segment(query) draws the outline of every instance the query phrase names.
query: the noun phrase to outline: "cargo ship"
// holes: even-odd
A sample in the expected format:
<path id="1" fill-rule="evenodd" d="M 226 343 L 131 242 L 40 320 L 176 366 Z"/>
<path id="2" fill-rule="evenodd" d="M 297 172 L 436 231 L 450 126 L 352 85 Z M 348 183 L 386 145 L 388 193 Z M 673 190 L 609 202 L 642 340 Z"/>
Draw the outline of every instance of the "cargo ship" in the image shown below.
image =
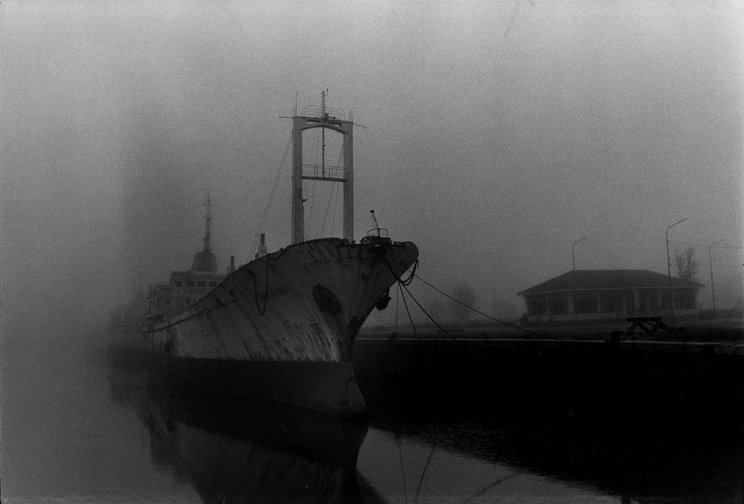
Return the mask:
<path id="1" fill-rule="evenodd" d="M 353 122 L 326 108 L 324 92 L 320 108 L 308 107 L 293 114 L 292 221 L 292 244 L 272 253 L 266 253 L 263 241 L 254 259 L 236 269 L 233 261 L 225 273 L 219 272 L 210 241 L 211 201 L 207 200 L 206 227 L 203 248 L 195 254 L 190 270 L 172 272 L 168 283 L 152 286 L 149 292 L 149 313 L 143 323 L 143 330 L 149 337 L 150 352 L 157 375 L 191 392 L 200 391 L 270 401 L 336 416 L 357 416 L 365 413 L 366 405 L 356 383 L 352 362 L 354 341 L 363 323 L 374 308 L 383 309 L 389 300 L 388 290 L 418 261 L 418 249 L 412 242 L 394 242 L 378 224 L 357 243 L 353 236 Z M 343 183 L 343 238 L 304 239 L 303 180 Z M 343 135 L 343 166 L 332 166 L 303 164 L 302 133 L 313 128 L 327 129 Z"/>

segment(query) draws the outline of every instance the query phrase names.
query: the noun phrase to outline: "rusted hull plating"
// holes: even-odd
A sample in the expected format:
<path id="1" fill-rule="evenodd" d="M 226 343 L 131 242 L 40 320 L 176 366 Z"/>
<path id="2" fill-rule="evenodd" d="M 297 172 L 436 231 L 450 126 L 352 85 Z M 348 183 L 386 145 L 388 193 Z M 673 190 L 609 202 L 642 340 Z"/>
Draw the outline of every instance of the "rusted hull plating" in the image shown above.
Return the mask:
<path id="1" fill-rule="evenodd" d="M 329 413 L 354 414 L 364 409 L 364 402 L 356 386 L 351 365 L 353 342 L 361 326 L 377 302 L 417 259 L 418 249 L 410 242 L 381 245 L 355 244 L 339 239 L 329 238 L 300 243 L 257 259 L 243 266 L 225 279 L 206 296 L 174 318 L 150 328 L 156 362 L 168 363 L 168 368 L 179 373 L 178 380 L 197 385 L 203 379 L 204 388 L 210 388 L 206 378 L 219 376 L 219 363 L 229 361 L 240 366 L 240 383 L 226 383 L 223 376 L 217 379 L 232 394 L 268 399 Z M 299 366 L 279 363 L 306 363 Z M 328 392 L 328 402 L 322 398 Z M 222 366 L 226 370 L 235 366 Z"/>

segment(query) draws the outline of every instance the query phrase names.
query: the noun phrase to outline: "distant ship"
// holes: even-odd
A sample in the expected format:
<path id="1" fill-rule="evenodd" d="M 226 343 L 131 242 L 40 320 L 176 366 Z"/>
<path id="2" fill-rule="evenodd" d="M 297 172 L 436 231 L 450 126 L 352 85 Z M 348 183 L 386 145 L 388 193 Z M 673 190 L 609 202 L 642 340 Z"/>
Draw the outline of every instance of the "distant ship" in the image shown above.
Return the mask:
<path id="1" fill-rule="evenodd" d="M 271 401 L 338 416 L 355 416 L 366 412 L 365 402 L 357 386 L 352 365 L 352 350 L 357 333 L 374 307 L 384 308 L 389 300 L 388 291 L 418 259 L 418 249 L 412 242 L 393 242 L 378 225 L 357 243 L 353 238 L 353 164 L 352 139 L 353 123 L 326 109 L 324 92 L 321 107 L 306 108 L 293 118 L 292 245 L 272 253 L 266 253 L 263 240 L 255 259 L 236 269 L 232 263 L 226 273 L 219 273 L 210 241 L 211 201 L 207 200 L 206 227 L 203 249 L 195 254 L 190 270 L 172 272 L 168 283 L 151 287 L 149 293 L 149 315 L 144 319 L 143 329 L 150 337 L 151 352 L 156 369 L 171 382 L 189 389 Z M 304 239 L 303 179 L 344 183 L 343 238 Z M 302 154 L 302 132 L 312 128 L 330 129 L 343 135 L 343 166 L 304 165 Z"/>
<path id="2" fill-rule="evenodd" d="M 107 348 L 107 361 L 114 368 L 134 368 L 140 369 L 148 367 L 149 357 L 147 345 L 147 337 L 141 330 L 142 319 L 147 313 L 147 296 L 145 290 L 141 289 L 134 296 L 130 303 L 117 306 L 111 313 L 108 331 L 109 336 Z"/>

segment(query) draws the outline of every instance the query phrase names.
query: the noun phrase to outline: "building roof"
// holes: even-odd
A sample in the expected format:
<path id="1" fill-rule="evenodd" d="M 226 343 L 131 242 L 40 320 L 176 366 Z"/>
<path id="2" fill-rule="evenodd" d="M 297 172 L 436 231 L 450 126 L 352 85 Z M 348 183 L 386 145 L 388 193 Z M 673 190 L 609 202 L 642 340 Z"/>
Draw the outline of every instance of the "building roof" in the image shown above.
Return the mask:
<path id="1" fill-rule="evenodd" d="M 208 250 L 198 252 L 194 255 L 192 264 L 191 271 L 212 272 L 216 272 L 217 268 L 216 257 L 212 252 Z"/>
<path id="2" fill-rule="evenodd" d="M 669 284 L 669 276 L 647 270 L 573 270 L 517 293 L 521 296 L 554 292 L 581 290 L 616 289 L 649 288 L 667 288 Z M 678 278 L 672 276 L 671 281 L 672 288 L 700 288 L 703 284 Z"/>

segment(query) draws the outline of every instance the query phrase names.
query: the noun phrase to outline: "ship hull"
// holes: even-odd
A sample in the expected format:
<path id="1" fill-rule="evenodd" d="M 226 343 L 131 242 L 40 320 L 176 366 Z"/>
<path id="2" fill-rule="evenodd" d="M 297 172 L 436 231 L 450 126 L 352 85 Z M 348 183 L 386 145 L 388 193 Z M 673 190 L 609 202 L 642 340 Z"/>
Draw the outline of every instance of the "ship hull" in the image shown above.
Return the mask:
<path id="1" fill-rule="evenodd" d="M 352 364 L 348 362 L 288 361 L 243 361 L 227 359 L 208 359 L 173 357 L 165 357 L 156 360 L 156 369 L 159 379 L 167 381 L 170 386 L 187 394 L 244 398 L 276 403 L 335 416 L 352 418 L 365 415 L 366 404 L 357 384 Z"/>
<path id="2" fill-rule="evenodd" d="M 328 238 L 296 244 L 248 263 L 227 277 L 208 294 L 185 311 L 167 321 L 147 328 L 159 376 L 192 389 L 278 402 L 334 415 L 353 416 L 365 412 L 364 401 L 356 384 L 351 361 L 354 340 L 362 324 L 387 291 L 417 259 L 418 251 L 413 243 L 350 243 L 345 240 Z"/>

